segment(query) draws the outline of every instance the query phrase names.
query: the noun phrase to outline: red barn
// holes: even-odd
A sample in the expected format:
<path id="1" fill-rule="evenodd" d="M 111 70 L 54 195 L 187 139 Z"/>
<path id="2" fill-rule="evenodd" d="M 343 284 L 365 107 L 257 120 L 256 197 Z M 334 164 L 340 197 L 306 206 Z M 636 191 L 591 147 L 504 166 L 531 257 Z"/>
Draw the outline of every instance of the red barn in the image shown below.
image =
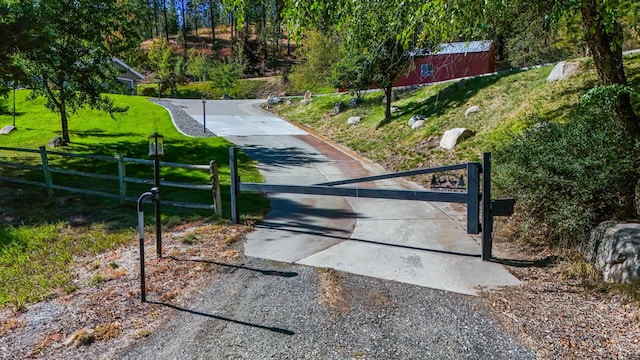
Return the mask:
<path id="1" fill-rule="evenodd" d="M 408 53 L 411 58 L 411 70 L 409 74 L 396 80 L 393 86 L 412 86 L 437 82 L 453 79 L 479 75 L 494 72 L 495 68 L 494 50 L 491 41 L 472 41 L 470 42 L 458 42 L 441 44 L 438 51 L 432 52 L 424 51 L 419 49 Z"/>

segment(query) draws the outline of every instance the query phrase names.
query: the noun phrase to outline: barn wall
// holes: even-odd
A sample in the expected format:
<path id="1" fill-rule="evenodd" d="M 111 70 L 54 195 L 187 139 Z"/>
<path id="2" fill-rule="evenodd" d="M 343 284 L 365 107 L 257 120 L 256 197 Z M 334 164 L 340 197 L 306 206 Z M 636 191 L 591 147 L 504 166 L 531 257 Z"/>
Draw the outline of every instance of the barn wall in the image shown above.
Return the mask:
<path id="1" fill-rule="evenodd" d="M 414 57 L 413 62 L 412 70 L 408 75 L 397 80 L 393 86 L 409 86 L 436 82 L 465 77 L 490 73 L 495 71 L 495 62 L 493 54 L 493 46 L 489 52 L 478 52 L 462 54 L 441 54 L 429 55 L 421 57 Z M 421 64 L 429 64 L 433 65 L 433 76 L 421 77 Z"/>

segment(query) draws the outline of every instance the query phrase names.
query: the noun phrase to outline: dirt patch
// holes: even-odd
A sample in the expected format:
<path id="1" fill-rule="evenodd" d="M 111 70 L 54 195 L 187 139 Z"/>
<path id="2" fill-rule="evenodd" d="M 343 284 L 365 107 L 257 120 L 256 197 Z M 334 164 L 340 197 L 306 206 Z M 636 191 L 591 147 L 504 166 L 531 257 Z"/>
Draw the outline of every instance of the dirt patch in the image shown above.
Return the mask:
<path id="1" fill-rule="evenodd" d="M 150 335 L 168 317 L 169 309 L 140 301 L 139 260 L 137 241 L 133 241 L 126 246 L 95 256 L 87 256 L 75 259 L 75 291 L 68 294 L 60 293 L 51 299 L 28 307 L 22 311 L 6 308 L 0 312 L 0 359 L 43 358 L 108 358 L 110 354 L 136 340 Z M 153 233 L 147 236 L 145 254 L 147 261 L 147 296 L 172 301 L 179 304 L 190 298 L 203 283 L 221 271 L 217 264 L 232 264 L 239 254 L 236 241 L 251 228 L 245 225 L 232 226 L 220 224 L 191 223 L 164 232 L 164 258 L 156 259 Z"/>
<path id="2" fill-rule="evenodd" d="M 523 343 L 535 351 L 541 359 L 640 359 L 640 306 L 622 294 L 603 284 L 586 284 L 584 269 L 576 269 L 576 263 L 570 256 L 547 250 L 535 251 L 507 243 L 495 244 L 497 254 L 500 258 L 525 260 L 511 263 L 518 266 L 510 266 L 509 270 L 523 282 L 522 286 L 503 289 L 499 292 L 488 294 L 485 298 L 487 304 L 499 318 L 504 326 L 518 335 Z"/>

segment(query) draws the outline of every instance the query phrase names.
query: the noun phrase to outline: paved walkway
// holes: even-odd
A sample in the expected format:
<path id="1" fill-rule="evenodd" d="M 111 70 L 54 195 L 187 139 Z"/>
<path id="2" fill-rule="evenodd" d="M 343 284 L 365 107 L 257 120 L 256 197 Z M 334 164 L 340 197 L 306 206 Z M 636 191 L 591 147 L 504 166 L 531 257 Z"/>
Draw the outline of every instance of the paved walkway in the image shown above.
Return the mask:
<path id="1" fill-rule="evenodd" d="M 246 237 L 245 255 L 278 261 L 335 269 L 352 273 L 472 295 L 483 289 L 515 285 L 519 283 L 501 264 L 480 261 L 480 244 L 465 231 L 465 207 L 454 204 L 280 194 L 271 196 L 272 210 L 255 231 Z M 383 169 L 358 158 L 258 108 L 260 100 L 239 101 L 207 101 L 207 128 L 237 144 L 249 156 L 259 161 L 259 169 L 269 183 L 304 185 L 384 173 Z M 202 103 L 198 100 L 171 100 L 199 122 L 203 123 Z M 420 188 L 415 184 L 401 180 L 387 180 L 358 185 L 394 188 Z"/>

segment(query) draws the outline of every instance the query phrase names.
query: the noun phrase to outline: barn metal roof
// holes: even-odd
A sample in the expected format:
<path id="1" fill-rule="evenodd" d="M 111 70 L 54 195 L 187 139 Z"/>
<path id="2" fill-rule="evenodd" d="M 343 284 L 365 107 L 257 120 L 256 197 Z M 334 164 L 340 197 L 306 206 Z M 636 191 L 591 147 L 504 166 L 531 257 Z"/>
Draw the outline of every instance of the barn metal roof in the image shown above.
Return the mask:
<path id="1" fill-rule="evenodd" d="M 480 52 L 486 52 L 490 49 L 492 42 L 488 40 L 481 40 L 477 41 L 445 43 L 439 45 L 437 50 L 433 51 L 426 49 L 415 49 L 409 52 L 410 56 L 442 55 L 453 54 L 475 53 Z"/>

